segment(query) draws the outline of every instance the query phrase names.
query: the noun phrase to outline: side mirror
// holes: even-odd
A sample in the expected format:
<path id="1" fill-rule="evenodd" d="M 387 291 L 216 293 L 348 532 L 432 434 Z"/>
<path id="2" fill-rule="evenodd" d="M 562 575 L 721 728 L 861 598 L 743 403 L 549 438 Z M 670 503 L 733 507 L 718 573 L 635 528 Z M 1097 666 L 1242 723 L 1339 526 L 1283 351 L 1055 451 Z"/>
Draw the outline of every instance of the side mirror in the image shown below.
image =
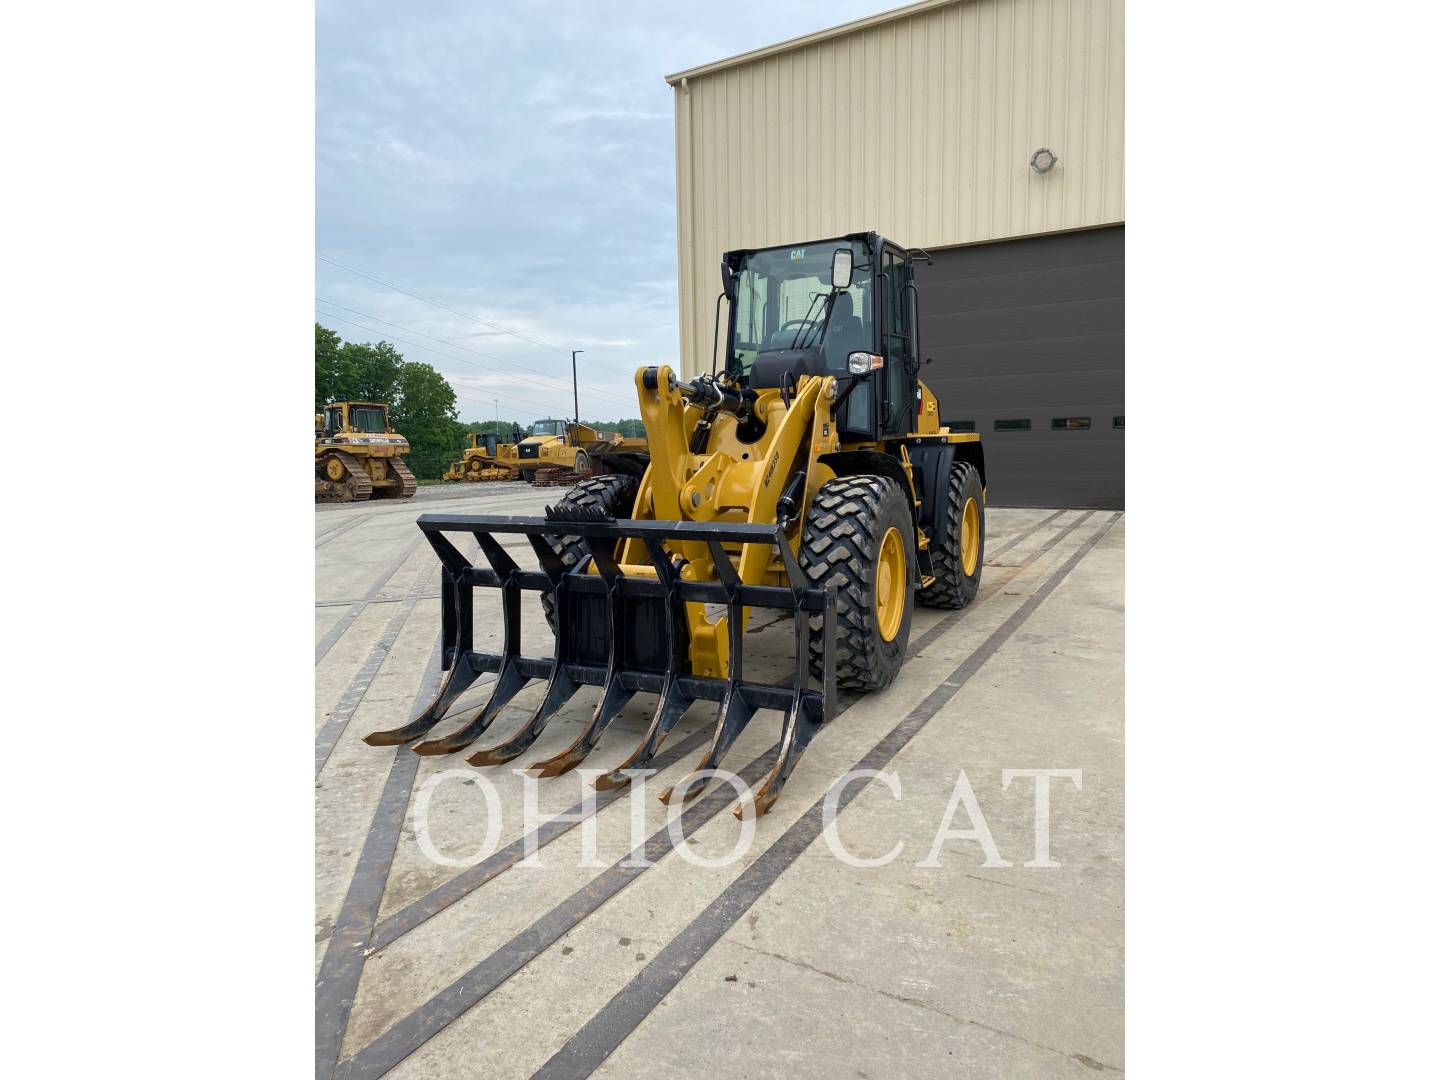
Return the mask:
<path id="1" fill-rule="evenodd" d="M 723 292 L 726 298 L 733 304 L 735 300 L 737 285 L 737 279 L 727 260 L 722 259 L 721 271 Z"/>
<path id="2" fill-rule="evenodd" d="M 851 284 L 853 273 L 853 252 L 849 247 L 837 249 L 832 256 L 831 273 L 831 284 L 834 289 L 848 289 Z"/>

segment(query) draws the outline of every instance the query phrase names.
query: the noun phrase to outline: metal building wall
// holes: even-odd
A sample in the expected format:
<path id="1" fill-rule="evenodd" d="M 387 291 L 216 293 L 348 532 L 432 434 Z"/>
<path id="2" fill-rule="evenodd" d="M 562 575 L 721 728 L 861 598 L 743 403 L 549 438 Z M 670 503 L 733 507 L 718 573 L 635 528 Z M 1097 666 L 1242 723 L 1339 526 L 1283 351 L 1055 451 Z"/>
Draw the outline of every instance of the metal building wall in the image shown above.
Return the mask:
<path id="1" fill-rule="evenodd" d="M 727 249 L 778 244 L 874 229 L 907 245 L 931 248 L 1123 222 L 1123 0 L 928 0 L 920 4 L 668 77 L 675 91 L 678 229 L 682 367 L 687 373 L 709 368 L 720 255 Z M 1041 176 L 1029 168 L 1030 155 L 1045 146 L 1060 158 L 1053 171 Z"/>

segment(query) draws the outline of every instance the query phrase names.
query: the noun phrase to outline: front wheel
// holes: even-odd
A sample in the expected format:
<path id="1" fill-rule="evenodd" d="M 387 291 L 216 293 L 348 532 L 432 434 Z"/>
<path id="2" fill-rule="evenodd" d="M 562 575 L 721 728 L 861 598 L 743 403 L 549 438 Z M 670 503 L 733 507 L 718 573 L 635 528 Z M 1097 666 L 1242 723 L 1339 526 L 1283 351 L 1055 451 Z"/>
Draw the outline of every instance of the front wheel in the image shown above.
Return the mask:
<path id="1" fill-rule="evenodd" d="M 632 477 L 607 475 L 583 479 L 570 488 L 559 502 L 559 506 L 569 509 L 578 508 L 599 512 L 610 518 L 627 519 L 632 515 L 638 484 Z M 551 546 L 560 557 L 567 570 L 572 569 L 588 556 L 588 548 L 581 538 L 574 536 L 558 536 L 551 539 Z M 552 632 L 556 631 L 556 606 L 553 592 L 547 591 L 541 594 L 541 604 L 548 624 Z"/>
<path id="2" fill-rule="evenodd" d="M 833 581 L 836 585 L 836 681 L 840 688 L 864 691 L 882 689 L 892 684 L 904 660 L 913 608 L 914 532 L 912 513 L 897 483 L 886 477 L 863 475 L 841 477 L 828 481 L 817 491 L 804 526 L 799 561 L 811 583 L 822 587 Z M 817 678 L 825 678 L 820 615 L 811 615 L 810 669 Z"/>

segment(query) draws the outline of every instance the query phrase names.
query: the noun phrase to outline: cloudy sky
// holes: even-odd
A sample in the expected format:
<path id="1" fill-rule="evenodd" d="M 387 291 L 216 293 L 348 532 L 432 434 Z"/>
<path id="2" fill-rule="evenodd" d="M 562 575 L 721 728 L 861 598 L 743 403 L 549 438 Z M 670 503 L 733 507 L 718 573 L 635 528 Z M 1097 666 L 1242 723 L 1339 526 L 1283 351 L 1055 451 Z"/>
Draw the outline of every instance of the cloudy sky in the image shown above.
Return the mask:
<path id="1" fill-rule="evenodd" d="M 461 419 L 500 417 L 524 421 L 571 412 L 569 349 L 580 348 L 580 413 L 595 420 L 636 416 L 632 372 L 641 364 L 678 361 L 672 92 L 662 78 L 671 73 L 899 5 L 887 0 L 735 0 L 722 4 L 672 2 L 389 2 L 320 0 L 317 6 L 316 318 L 348 340 L 391 340 L 407 357 L 435 365 L 456 387 Z"/>

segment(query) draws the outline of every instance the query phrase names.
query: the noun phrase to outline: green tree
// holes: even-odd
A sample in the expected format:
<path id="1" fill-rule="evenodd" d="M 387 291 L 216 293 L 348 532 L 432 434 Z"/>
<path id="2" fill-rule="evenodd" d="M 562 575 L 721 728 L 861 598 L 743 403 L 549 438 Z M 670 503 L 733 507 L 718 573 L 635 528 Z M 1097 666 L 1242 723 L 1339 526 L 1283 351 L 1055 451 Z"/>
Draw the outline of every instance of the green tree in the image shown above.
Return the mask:
<path id="1" fill-rule="evenodd" d="M 342 341 L 337 333 L 316 323 L 315 328 L 316 341 L 315 352 L 315 408 L 318 412 L 327 404 L 342 397 L 336 391 L 341 382 L 339 357 Z"/>
<path id="2" fill-rule="evenodd" d="M 395 382 L 396 399 L 391 411 L 391 424 L 411 443 L 410 466 L 418 478 L 432 479 L 440 477 L 463 448 L 465 428 L 457 420 L 456 397 L 453 389 L 440 373 L 428 364 L 402 361 L 399 365 Z"/>
<path id="3" fill-rule="evenodd" d="M 643 421 L 639 419 L 602 420 L 586 420 L 582 422 L 587 425 L 600 431 L 614 432 L 627 437 L 645 438 L 645 431 Z"/>
<path id="4" fill-rule="evenodd" d="M 393 405 L 397 403 L 398 382 L 404 357 L 388 342 L 368 343 L 342 342 L 339 335 L 316 323 L 316 367 L 315 380 L 317 409 L 332 401 L 370 401 Z"/>

